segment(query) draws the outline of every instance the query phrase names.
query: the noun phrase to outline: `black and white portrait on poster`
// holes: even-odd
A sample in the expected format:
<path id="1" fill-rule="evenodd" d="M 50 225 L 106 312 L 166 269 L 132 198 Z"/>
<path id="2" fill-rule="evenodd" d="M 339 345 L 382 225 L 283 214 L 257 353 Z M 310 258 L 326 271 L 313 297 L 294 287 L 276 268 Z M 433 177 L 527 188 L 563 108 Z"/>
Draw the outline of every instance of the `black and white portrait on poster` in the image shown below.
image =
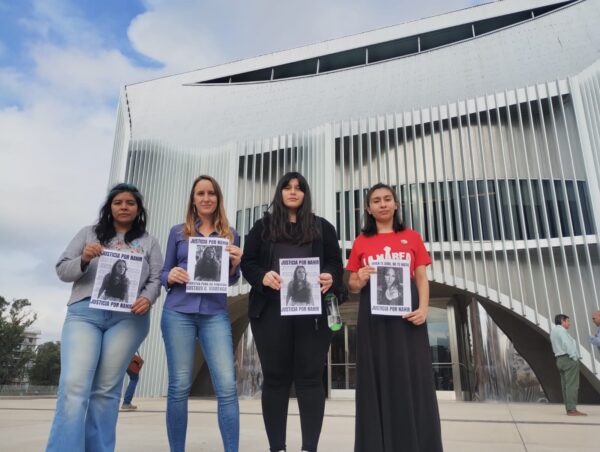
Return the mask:
<path id="1" fill-rule="evenodd" d="M 410 269 L 410 261 L 406 260 L 378 260 L 372 262 L 372 265 L 377 268 L 377 272 L 372 274 L 370 278 L 371 304 L 371 313 L 381 315 L 391 315 L 400 316 L 411 312 Z"/>
<path id="2" fill-rule="evenodd" d="M 131 307 L 137 296 L 138 291 L 143 259 L 143 255 L 111 250 L 104 250 L 99 259 L 90 305 L 93 308 L 125 312 L 130 312 Z"/>
<path id="3" fill-rule="evenodd" d="M 319 258 L 304 258 L 280 259 L 280 275 L 283 281 L 280 293 L 281 299 L 281 315 L 316 315 L 321 314 L 321 298 L 319 282 L 319 275 L 320 271 Z"/>
<path id="4" fill-rule="evenodd" d="M 188 266 L 187 270 L 191 280 L 186 284 L 186 292 L 191 293 L 227 293 L 229 274 L 229 253 L 224 249 L 229 243 L 227 239 L 216 237 L 190 237 L 188 249 Z"/>

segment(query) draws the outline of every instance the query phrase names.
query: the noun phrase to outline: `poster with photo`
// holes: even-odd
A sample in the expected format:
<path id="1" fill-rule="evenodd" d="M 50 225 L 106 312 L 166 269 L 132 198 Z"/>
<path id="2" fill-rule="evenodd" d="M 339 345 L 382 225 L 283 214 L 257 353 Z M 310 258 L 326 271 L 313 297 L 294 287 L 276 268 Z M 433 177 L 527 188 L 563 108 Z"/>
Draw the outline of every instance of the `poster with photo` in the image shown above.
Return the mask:
<path id="1" fill-rule="evenodd" d="M 187 271 L 191 280 L 186 285 L 186 292 L 191 293 L 227 293 L 229 277 L 229 253 L 224 249 L 229 244 L 228 240 L 220 237 L 190 237 L 188 251 L 188 266 Z"/>
<path id="2" fill-rule="evenodd" d="M 90 302 L 90 307 L 100 309 L 124 312 L 130 312 L 133 302 L 137 299 L 144 255 L 105 249 L 100 256 Z"/>
<path id="3" fill-rule="evenodd" d="M 320 268 L 320 260 L 317 256 L 310 258 L 302 258 L 280 259 L 280 275 L 283 280 L 282 286 L 280 291 L 281 311 L 281 316 L 298 315 L 320 315 L 322 311 L 319 280 Z"/>
<path id="4" fill-rule="evenodd" d="M 377 272 L 373 273 L 370 277 L 371 314 L 384 315 L 401 316 L 411 312 L 410 260 L 382 260 L 373 261 L 371 265 L 377 268 Z"/>

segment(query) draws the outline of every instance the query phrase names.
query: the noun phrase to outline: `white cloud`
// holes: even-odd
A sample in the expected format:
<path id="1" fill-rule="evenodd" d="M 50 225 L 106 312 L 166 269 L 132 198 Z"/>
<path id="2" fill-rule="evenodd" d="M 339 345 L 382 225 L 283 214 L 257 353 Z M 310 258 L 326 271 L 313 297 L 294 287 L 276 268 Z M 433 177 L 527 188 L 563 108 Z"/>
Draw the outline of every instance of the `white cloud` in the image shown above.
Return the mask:
<path id="1" fill-rule="evenodd" d="M 2 277 L 10 280 L 13 286 L 22 290 L 14 290 L 10 295 L 4 292 L 0 294 L 11 300 L 15 298 L 28 298 L 32 303 L 32 310 L 38 314 L 38 318 L 33 327 L 42 330 L 42 341 L 59 340 L 60 332 L 70 291 L 70 286 L 64 283 L 44 280 L 43 274 L 54 275 L 54 262 L 44 262 L 41 255 L 36 256 L 26 252 L 18 250 L 3 253 L 3 259 L 12 264 L 2 271 L 7 273 Z"/>
<path id="2" fill-rule="evenodd" d="M 133 19 L 127 33 L 134 49 L 164 65 L 161 69 L 140 68 L 119 49 L 106 46 L 107 37 L 72 8 L 73 3 L 65 0 L 33 0 L 33 13 L 19 22 L 30 33 L 25 50 L 34 70 L 0 67 L 0 108 L 0 248 L 4 252 L 0 264 L 0 294 L 8 298 L 29 298 L 39 315 L 37 325 L 42 331 L 44 340 L 58 340 L 70 288 L 56 279 L 54 263 L 75 232 L 81 227 L 94 221 L 105 192 L 112 150 L 117 95 L 124 84 L 306 44 L 407 21 L 446 10 L 449 4 L 441 0 L 424 0 L 416 6 L 413 2 L 341 0 L 292 2 L 212 0 L 145 0 L 147 11 Z M 452 5 L 458 8 L 470 4 L 465 0 Z"/>
<path id="3" fill-rule="evenodd" d="M 205 10 L 199 2 L 181 1 L 176 1 L 172 3 L 157 5 L 156 10 L 151 10 L 136 17 L 129 26 L 128 35 L 132 44 L 136 50 L 164 64 L 168 69 L 169 73 L 195 69 L 211 65 L 222 60 L 223 55 L 215 35 L 211 33 L 210 27 L 206 26 Z"/>
<path id="4" fill-rule="evenodd" d="M 53 92 L 61 92 L 69 97 L 73 102 L 80 101 L 88 104 L 98 101 L 110 100 L 112 104 L 120 89 L 123 85 L 156 76 L 157 71 L 135 67 L 121 52 L 115 49 L 106 49 L 92 50 L 71 47 L 65 48 L 47 45 L 40 45 L 32 50 L 32 55 L 36 63 L 36 76 Z"/>
<path id="5" fill-rule="evenodd" d="M 138 67 L 117 49 L 101 47 L 103 40 L 94 27 L 68 8 L 67 3 L 59 0 L 33 2 L 34 11 L 20 22 L 30 33 L 24 57 L 28 57 L 34 68 L 0 67 L 1 101 L 5 107 L 0 109 L 0 199 L 2 213 L 0 217 L 0 247 L 3 251 L 3 258 L 0 262 L 0 295 L 9 298 L 28 298 L 39 315 L 36 327 L 41 329 L 44 340 L 58 340 L 71 286 L 58 281 L 54 269 L 57 258 L 78 229 L 94 221 L 100 204 L 104 198 L 112 153 L 117 97 L 123 84 L 157 76 L 158 71 Z M 48 37 L 58 35 L 60 44 L 51 44 Z"/>
<path id="6" fill-rule="evenodd" d="M 3 251 L 3 258 L 0 262 L 0 294 L 8 298 L 28 298 L 39 315 L 36 327 L 42 330 L 44 340 L 58 340 L 70 287 L 58 281 L 54 271 L 54 264 L 68 242 L 79 228 L 94 221 L 105 194 L 112 153 L 117 96 L 123 83 L 151 77 L 152 71 L 135 67 L 117 50 L 89 50 L 78 48 L 63 49 L 45 44 L 31 47 L 35 70 L 31 77 L 14 69 L 3 69 L 0 73 L 0 81 L 5 81 L 11 97 L 20 99 L 17 105 L 0 109 L 0 195 L 2 210 L 0 217 L 0 247 Z"/>
<path id="7" fill-rule="evenodd" d="M 51 33 L 59 34 L 61 41 L 68 45 L 75 45 L 85 48 L 96 48 L 100 47 L 103 40 L 101 35 L 99 35 L 93 25 L 86 21 L 78 9 L 73 7 L 74 2 L 67 0 L 33 0 L 31 3 L 32 10 L 30 15 L 22 18 L 19 22 L 21 26 L 38 35 L 41 40 L 48 40 Z"/>
<path id="8" fill-rule="evenodd" d="M 251 2 L 242 2 L 231 0 L 208 0 L 201 2 L 194 0 L 145 0 L 147 11 L 137 16 L 130 25 L 128 35 L 136 50 L 166 65 L 168 73 L 197 69 L 233 60 L 291 48 L 405 22 L 445 12 L 452 9 L 471 6 L 475 0 L 456 1 L 451 4 L 444 0 L 424 0 L 418 3 L 389 0 L 368 1 L 362 0 L 330 0 L 326 2 L 315 0 L 276 2 L 269 0 L 255 0 Z"/>
<path id="9" fill-rule="evenodd" d="M 23 91 L 23 87 L 22 78 L 19 73 L 15 69 L 9 68 L 0 68 L 0 85 L 2 89 L 0 93 L 0 100 L 3 97 L 13 97 L 19 93 Z"/>
<path id="10" fill-rule="evenodd" d="M 303 2 L 275 2 L 268 0 L 257 0 L 252 2 L 216 1 L 199 2 L 191 0 L 146 0 L 148 11 L 136 17 L 131 23 L 128 34 L 133 45 L 139 52 L 165 64 L 171 73 L 181 71 L 192 70 L 237 59 L 294 47 L 364 30 L 365 23 L 377 23 L 378 11 L 372 9 L 364 2 L 333 0 L 326 2 L 307 0 Z"/>
<path id="11" fill-rule="evenodd" d="M 93 221 L 105 191 L 111 153 L 114 113 L 112 109 L 100 108 L 93 113 L 85 112 L 77 119 L 77 110 L 55 99 L 45 99 L 24 110 L 13 108 L 0 111 L 0 151 L 2 155 L 0 195 L 2 202 L 2 213 L 0 221 L 0 247 L 3 251 L 3 258 L 0 264 L 0 284 L 2 295 L 8 298 L 28 298 L 40 315 L 36 325 L 46 335 L 59 332 L 62 319 L 56 318 L 56 312 L 62 312 L 70 289 L 59 285 L 54 272 L 54 264 L 59 255 L 77 229 Z"/>

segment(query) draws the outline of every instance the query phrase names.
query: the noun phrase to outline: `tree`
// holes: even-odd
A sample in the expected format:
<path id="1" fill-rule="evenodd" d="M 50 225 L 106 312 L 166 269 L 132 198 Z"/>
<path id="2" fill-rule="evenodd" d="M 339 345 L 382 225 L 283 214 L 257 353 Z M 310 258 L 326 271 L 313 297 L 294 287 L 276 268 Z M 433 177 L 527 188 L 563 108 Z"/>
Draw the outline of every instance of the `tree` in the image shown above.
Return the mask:
<path id="1" fill-rule="evenodd" d="M 31 326 L 37 319 L 37 314 L 30 310 L 31 303 L 26 299 L 13 299 L 12 303 L 8 302 L 4 297 L 0 296 L 0 385 L 11 384 L 22 380 L 25 373 L 26 367 L 34 356 L 34 352 L 28 347 L 24 347 L 25 330 Z"/>
<path id="2" fill-rule="evenodd" d="M 60 373 L 60 342 L 47 342 L 38 346 L 32 367 L 29 370 L 29 377 L 31 385 L 50 386 L 57 386 L 58 384 Z"/>

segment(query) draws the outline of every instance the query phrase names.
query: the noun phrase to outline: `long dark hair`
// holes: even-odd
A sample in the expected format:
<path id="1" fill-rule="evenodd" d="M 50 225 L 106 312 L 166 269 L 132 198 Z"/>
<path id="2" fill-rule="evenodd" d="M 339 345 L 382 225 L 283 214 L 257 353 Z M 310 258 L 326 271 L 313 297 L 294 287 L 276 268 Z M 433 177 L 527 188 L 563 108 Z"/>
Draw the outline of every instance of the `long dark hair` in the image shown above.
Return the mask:
<path id="1" fill-rule="evenodd" d="M 399 270 L 393 267 L 384 267 L 383 275 L 384 281 L 384 287 L 387 289 L 395 286 L 399 291 L 400 288 L 400 284 L 401 278 Z M 391 269 L 391 271 L 394 277 L 394 280 L 391 285 L 388 286 L 385 277 Z"/>
<path id="2" fill-rule="evenodd" d="M 379 189 L 387 189 L 392 193 L 394 201 L 398 207 L 395 212 L 393 218 L 393 232 L 399 232 L 405 229 L 405 227 L 400 217 L 400 205 L 398 201 L 396 193 L 389 185 L 382 183 L 377 183 L 369 189 L 366 195 L 364 214 L 364 226 L 361 232 L 366 236 L 372 236 L 378 233 L 377 226 L 375 218 L 368 211 L 368 209 L 373 192 Z"/>
<path id="3" fill-rule="evenodd" d="M 125 242 L 129 243 L 145 234 L 147 221 L 147 214 L 143 204 L 143 199 L 141 194 L 135 186 L 127 183 L 119 183 L 110 190 L 104 203 L 100 209 L 98 221 L 94 227 L 94 231 L 99 241 L 103 245 L 107 245 L 111 239 L 116 236 L 116 231 L 113 224 L 112 210 L 111 208 L 113 199 L 120 193 L 127 192 L 132 194 L 136 202 L 138 209 L 138 214 L 135 219 L 130 230 L 125 233 Z"/>
<path id="4" fill-rule="evenodd" d="M 265 213 L 265 219 L 268 219 L 268 227 L 265 231 L 264 238 L 276 242 L 288 242 L 299 245 L 310 243 L 319 237 L 319 232 L 315 223 L 315 217 L 312 211 L 312 205 L 310 188 L 304 176 L 297 172 L 289 172 L 282 176 L 277 185 L 273 199 L 269 207 L 269 212 Z M 288 217 L 288 210 L 283 201 L 282 191 L 293 179 L 297 179 L 299 184 L 300 189 L 304 194 L 303 202 L 296 212 L 296 223 L 297 227 L 293 229 Z"/>
<path id="5" fill-rule="evenodd" d="M 127 272 L 127 268 L 126 261 L 123 259 L 117 259 L 114 263 L 111 269 L 110 276 L 111 281 L 113 281 L 118 278 L 119 279 L 125 279 L 125 274 Z M 116 271 L 117 266 L 120 262 L 121 263 L 125 264 L 125 272 L 123 275 L 118 275 L 116 274 L 117 270 Z"/>
<path id="6" fill-rule="evenodd" d="M 293 285 L 297 285 L 301 282 L 303 286 L 304 285 L 308 285 L 308 280 L 306 272 L 306 268 L 302 265 L 298 265 L 294 270 L 291 284 Z M 304 270 L 305 276 L 304 280 L 302 280 L 302 282 L 298 277 L 298 273 L 300 269 Z"/>

